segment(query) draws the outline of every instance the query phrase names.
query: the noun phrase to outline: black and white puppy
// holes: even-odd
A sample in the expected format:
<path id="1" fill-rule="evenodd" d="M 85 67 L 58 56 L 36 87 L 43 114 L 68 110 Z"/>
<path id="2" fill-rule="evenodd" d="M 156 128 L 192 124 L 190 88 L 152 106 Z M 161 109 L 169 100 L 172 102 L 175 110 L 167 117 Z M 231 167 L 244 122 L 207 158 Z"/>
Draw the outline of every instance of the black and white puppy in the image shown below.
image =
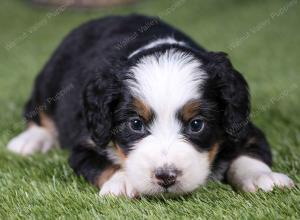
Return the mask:
<path id="1" fill-rule="evenodd" d="M 88 181 L 100 188 L 100 195 L 125 195 L 129 197 L 167 193 L 181 194 L 193 191 L 210 179 L 225 181 L 242 190 L 254 192 L 258 189 L 269 191 L 275 186 L 282 187 L 293 187 L 293 182 L 286 175 L 274 172 L 270 169 L 271 157 L 269 146 L 262 132 L 249 121 L 250 103 L 247 83 L 239 72 L 235 70 L 224 52 L 210 52 L 198 45 L 186 35 L 156 18 L 134 15 L 122 17 L 114 16 L 88 22 L 71 32 L 63 41 L 36 79 L 32 95 L 25 108 L 25 117 L 28 123 L 28 129 L 12 140 L 7 146 L 11 151 L 24 155 L 48 151 L 58 139 L 61 146 L 71 150 L 70 163 L 76 174 L 84 176 Z"/>

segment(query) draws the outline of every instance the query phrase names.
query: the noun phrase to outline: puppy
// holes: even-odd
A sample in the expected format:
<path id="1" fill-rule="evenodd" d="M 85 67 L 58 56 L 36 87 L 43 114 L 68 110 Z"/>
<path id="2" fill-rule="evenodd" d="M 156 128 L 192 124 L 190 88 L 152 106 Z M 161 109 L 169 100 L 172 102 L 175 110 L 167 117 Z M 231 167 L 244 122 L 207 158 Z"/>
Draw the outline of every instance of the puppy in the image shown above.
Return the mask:
<path id="1" fill-rule="evenodd" d="M 263 134 L 249 119 L 250 103 L 247 83 L 243 77 L 232 65 L 225 53 L 207 51 L 183 33 L 156 18 L 137 15 L 130 16 L 113 16 L 91 21 L 72 31 L 63 41 L 37 77 L 32 94 L 25 108 L 24 116 L 28 125 L 28 129 L 8 143 L 8 149 L 21 155 L 30 155 L 36 152 L 47 152 L 58 141 L 61 146 L 70 149 L 70 165 L 77 175 L 83 176 L 86 180 L 100 188 L 100 195 L 108 195 L 134 197 L 142 195 L 155 195 L 164 193 L 181 194 L 192 192 L 210 179 L 224 181 L 241 190 L 253 192 L 259 189 L 269 191 L 276 187 L 293 187 L 293 182 L 286 175 L 274 172 L 270 169 L 272 159 L 268 143 Z"/>

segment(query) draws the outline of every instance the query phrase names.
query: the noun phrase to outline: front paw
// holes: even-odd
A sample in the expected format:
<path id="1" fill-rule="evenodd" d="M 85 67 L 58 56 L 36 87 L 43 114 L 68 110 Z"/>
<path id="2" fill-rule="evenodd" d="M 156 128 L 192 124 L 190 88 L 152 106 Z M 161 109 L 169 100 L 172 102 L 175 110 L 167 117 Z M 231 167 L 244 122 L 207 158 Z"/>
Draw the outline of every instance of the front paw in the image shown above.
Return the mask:
<path id="1" fill-rule="evenodd" d="M 272 171 L 268 172 L 260 172 L 252 174 L 251 173 L 248 177 L 241 181 L 239 188 L 244 191 L 249 192 L 254 192 L 260 189 L 264 191 L 272 191 L 274 187 L 285 188 L 292 188 L 294 185 L 293 181 L 286 175 L 281 173 L 271 172 Z"/>
<path id="2" fill-rule="evenodd" d="M 123 171 L 117 171 L 108 181 L 103 184 L 99 193 L 100 196 L 110 196 L 108 195 L 115 196 L 125 196 L 131 198 L 135 198 L 139 195 L 137 191 L 136 191 L 128 180 L 128 179 Z"/>

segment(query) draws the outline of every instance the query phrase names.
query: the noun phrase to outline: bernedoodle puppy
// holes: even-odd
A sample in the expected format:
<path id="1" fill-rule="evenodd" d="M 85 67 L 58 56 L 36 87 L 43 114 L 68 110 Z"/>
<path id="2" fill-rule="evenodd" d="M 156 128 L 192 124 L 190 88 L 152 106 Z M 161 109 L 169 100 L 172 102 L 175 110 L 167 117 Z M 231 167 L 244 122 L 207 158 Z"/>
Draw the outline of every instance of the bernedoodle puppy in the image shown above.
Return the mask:
<path id="1" fill-rule="evenodd" d="M 232 65 L 224 52 L 211 52 L 200 46 L 183 33 L 156 18 L 137 15 L 129 16 L 113 16 L 91 21 L 72 31 L 63 41 L 37 77 L 32 94 L 25 108 L 24 116 L 28 125 L 27 129 L 8 144 L 9 150 L 24 155 L 30 155 L 36 152 L 46 152 L 58 141 L 61 146 L 70 150 L 70 164 L 77 175 L 84 176 L 86 180 L 100 188 L 100 195 L 109 195 L 135 197 L 142 195 L 156 195 L 164 193 L 179 194 L 190 193 L 211 179 L 224 181 L 241 190 L 253 192 L 259 189 L 269 191 L 276 187 L 293 187 L 293 181 L 284 174 L 273 172 L 270 168 L 272 160 L 269 145 L 264 135 L 249 119 L 250 107 L 248 87 L 244 78 Z"/>

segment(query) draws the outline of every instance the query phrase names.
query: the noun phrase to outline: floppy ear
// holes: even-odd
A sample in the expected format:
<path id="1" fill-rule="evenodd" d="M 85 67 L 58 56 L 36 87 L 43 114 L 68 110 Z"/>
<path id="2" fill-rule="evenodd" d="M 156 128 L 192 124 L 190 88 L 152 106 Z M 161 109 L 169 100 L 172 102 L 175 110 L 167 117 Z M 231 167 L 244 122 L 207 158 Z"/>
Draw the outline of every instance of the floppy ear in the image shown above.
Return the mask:
<path id="1" fill-rule="evenodd" d="M 112 119 L 114 109 L 120 95 L 121 86 L 119 85 L 118 80 L 111 75 L 105 74 L 100 75 L 94 80 L 93 80 L 86 86 L 83 97 L 83 101 L 86 120 L 88 129 L 91 133 L 92 140 L 97 144 L 95 145 L 102 147 L 106 147 L 111 139 Z"/>
<path id="2" fill-rule="evenodd" d="M 237 71 L 233 67 L 231 63 L 227 57 L 227 54 L 222 52 L 209 52 L 209 58 L 208 69 L 212 75 L 217 87 L 218 95 L 222 104 L 223 116 L 223 126 L 226 132 L 233 140 L 237 140 L 243 138 L 247 133 L 249 121 L 250 105 L 250 101 L 247 83 L 242 75 Z"/>

